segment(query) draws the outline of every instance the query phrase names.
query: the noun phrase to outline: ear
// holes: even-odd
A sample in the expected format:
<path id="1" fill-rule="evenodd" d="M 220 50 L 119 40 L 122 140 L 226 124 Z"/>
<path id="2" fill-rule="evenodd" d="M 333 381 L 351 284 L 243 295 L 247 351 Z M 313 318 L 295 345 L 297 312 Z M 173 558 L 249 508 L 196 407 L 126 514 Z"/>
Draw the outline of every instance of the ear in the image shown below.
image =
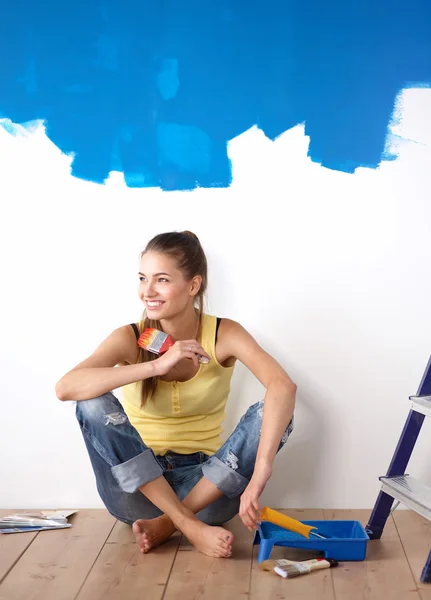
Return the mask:
<path id="1" fill-rule="evenodd" d="M 191 280 L 190 285 L 191 283 L 190 290 L 190 296 L 196 296 L 200 289 L 202 282 L 202 277 L 199 275 L 197 275 Z"/>

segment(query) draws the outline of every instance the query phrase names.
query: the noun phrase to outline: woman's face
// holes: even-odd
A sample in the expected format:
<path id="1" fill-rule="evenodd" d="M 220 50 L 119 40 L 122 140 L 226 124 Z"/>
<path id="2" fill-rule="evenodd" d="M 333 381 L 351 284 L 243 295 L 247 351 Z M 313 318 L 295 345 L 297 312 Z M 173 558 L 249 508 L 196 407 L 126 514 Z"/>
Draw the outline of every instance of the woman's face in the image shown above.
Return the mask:
<path id="1" fill-rule="evenodd" d="M 141 259 L 139 273 L 139 285 L 138 294 L 146 309 L 148 317 L 153 320 L 169 319 L 185 310 L 189 303 L 193 305 L 194 297 L 199 289 L 200 277 L 196 277 L 189 281 L 185 279 L 183 273 L 177 268 L 174 260 L 165 254 L 150 251 L 144 254 Z"/>

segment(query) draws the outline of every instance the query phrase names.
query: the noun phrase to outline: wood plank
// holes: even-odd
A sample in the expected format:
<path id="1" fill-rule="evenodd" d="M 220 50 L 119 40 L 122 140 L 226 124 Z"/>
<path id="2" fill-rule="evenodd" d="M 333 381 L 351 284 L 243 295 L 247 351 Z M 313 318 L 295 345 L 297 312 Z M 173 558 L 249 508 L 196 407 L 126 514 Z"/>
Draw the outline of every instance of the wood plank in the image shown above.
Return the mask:
<path id="1" fill-rule="evenodd" d="M 74 599 L 110 533 L 116 520 L 105 510 L 96 509 L 81 511 L 70 517 L 71 528 L 39 532 L 37 536 L 17 564 L 13 567 L 0 586 L 0 600 L 70 600 Z"/>
<path id="2" fill-rule="evenodd" d="M 145 598 L 145 600 L 160 600 L 163 595 L 175 557 L 181 537 L 181 533 L 176 533 L 165 543 L 144 555 L 140 552 L 131 528 L 123 523 L 117 522 L 82 588 L 77 596 L 77 600 L 114 600 L 126 598 Z"/>
<path id="3" fill-rule="evenodd" d="M 37 532 L 27 532 L 29 533 L 7 534 L 0 534 L 0 584 L 6 575 L 20 558 L 38 534 Z M 11 509 L 7 510 L 0 510 L 0 515 L 1 517 L 26 511 L 19 511 Z"/>
<path id="4" fill-rule="evenodd" d="M 431 548 L 431 523 L 426 519 L 413 511 L 407 510 L 397 510 L 392 514 L 412 572 L 416 583 L 419 589 L 419 594 L 422 600 L 431 600 L 431 583 L 420 583 L 420 576 Z"/>
<path id="5" fill-rule="evenodd" d="M 272 572 L 265 572 L 260 570 L 257 562 L 258 546 L 254 546 L 253 557 L 250 598 L 254 600 L 281 600 L 293 598 L 297 600 L 334 600 L 333 585 L 331 575 L 332 569 L 323 570 L 289 580 L 283 578 Z M 270 558 L 286 558 L 292 560 L 304 560 L 318 556 L 316 552 L 290 548 L 274 546 Z M 276 509 L 281 512 L 299 520 L 324 520 L 323 509 Z"/>
<path id="6" fill-rule="evenodd" d="M 332 575 L 336 600 L 379 600 L 386 598 L 393 600 L 421 600 L 405 555 L 398 533 L 391 516 L 387 522 L 381 539 L 368 541 L 366 561 L 355 561 L 340 563 L 338 567 L 330 570 Z M 365 527 L 370 515 L 370 510 L 324 510 L 325 519 L 348 520 L 359 520 Z"/>
<path id="7" fill-rule="evenodd" d="M 189 600 L 234 600 L 249 593 L 253 533 L 246 528 L 238 516 L 230 521 L 224 527 L 232 532 L 235 539 L 231 558 L 212 558 L 198 552 L 183 535 L 165 593 L 164 600 L 177 600 L 181 598 Z"/>

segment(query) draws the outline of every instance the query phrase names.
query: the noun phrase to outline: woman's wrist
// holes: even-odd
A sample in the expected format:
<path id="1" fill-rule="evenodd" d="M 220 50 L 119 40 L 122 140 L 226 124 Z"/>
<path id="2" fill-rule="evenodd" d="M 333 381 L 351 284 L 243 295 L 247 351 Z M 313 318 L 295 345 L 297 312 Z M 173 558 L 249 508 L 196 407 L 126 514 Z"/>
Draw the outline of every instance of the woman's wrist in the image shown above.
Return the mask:
<path id="1" fill-rule="evenodd" d="M 144 363 L 142 363 L 143 367 L 143 374 L 142 379 L 148 379 L 152 377 L 157 377 L 161 374 L 158 373 L 157 364 L 157 358 L 156 360 L 152 360 Z"/>
<path id="2" fill-rule="evenodd" d="M 264 458 L 262 459 L 258 458 L 255 463 L 253 475 L 254 475 L 260 479 L 264 479 L 268 481 L 272 474 L 272 462 Z"/>

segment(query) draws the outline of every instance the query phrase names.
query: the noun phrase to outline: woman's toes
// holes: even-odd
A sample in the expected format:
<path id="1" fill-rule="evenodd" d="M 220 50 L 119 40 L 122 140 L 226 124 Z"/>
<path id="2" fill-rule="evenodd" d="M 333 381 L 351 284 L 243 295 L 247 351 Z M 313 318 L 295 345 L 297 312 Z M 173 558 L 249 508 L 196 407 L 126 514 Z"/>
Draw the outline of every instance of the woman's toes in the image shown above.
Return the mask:
<path id="1" fill-rule="evenodd" d="M 231 555 L 232 551 L 233 535 L 229 532 L 223 532 L 219 537 L 219 549 L 222 554 L 223 557 L 228 557 Z"/>
<path id="2" fill-rule="evenodd" d="M 137 535 L 141 533 L 141 530 L 139 524 L 136 522 L 134 522 L 132 526 L 132 530 L 135 535 Z"/>
<path id="3" fill-rule="evenodd" d="M 221 543 L 218 547 L 218 551 L 220 555 L 220 556 L 225 557 L 230 556 L 232 551 L 231 547 L 225 546 L 224 547 Z"/>
<path id="4" fill-rule="evenodd" d="M 233 545 L 232 544 L 234 540 L 233 533 L 232 535 L 229 531 L 224 537 L 224 541 L 226 541 L 229 545 Z"/>

